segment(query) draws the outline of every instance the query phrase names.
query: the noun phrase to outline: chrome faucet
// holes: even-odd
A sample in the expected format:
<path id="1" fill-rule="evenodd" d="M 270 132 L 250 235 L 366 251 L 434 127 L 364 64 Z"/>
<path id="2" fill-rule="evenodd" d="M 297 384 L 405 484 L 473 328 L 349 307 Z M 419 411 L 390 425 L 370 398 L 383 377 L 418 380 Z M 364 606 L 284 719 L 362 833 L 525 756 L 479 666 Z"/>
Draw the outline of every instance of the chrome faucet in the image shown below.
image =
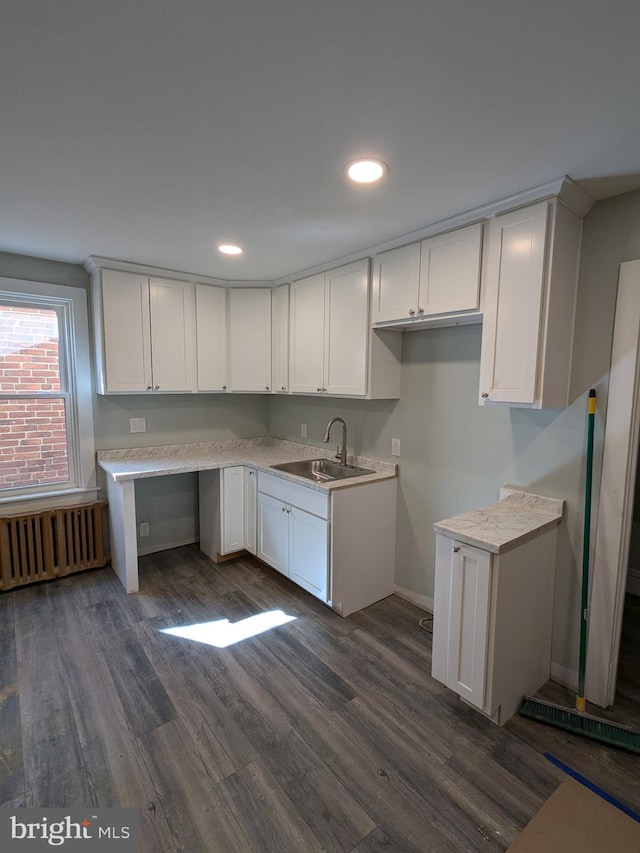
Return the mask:
<path id="1" fill-rule="evenodd" d="M 322 441 L 328 443 L 330 439 L 330 432 L 333 424 L 337 422 L 341 423 L 343 428 L 342 445 L 342 449 L 337 449 L 336 456 L 340 461 L 340 465 L 345 466 L 347 465 L 347 450 L 346 446 L 347 442 L 347 427 L 345 421 L 340 417 L 334 417 L 329 422 L 326 428 Z"/>

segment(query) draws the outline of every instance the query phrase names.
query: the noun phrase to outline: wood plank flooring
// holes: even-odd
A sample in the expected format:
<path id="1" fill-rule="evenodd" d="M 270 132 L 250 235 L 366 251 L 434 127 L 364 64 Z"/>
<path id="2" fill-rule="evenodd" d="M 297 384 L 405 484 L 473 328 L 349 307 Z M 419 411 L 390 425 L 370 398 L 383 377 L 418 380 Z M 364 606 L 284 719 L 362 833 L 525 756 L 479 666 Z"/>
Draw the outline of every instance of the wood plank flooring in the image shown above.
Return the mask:
<path id="1" fill-rule="evenodd" d="M 395 595 L 345 620 L 257 560 L 242 558 L 216 567 L 194 545 L 141 558 L 141 593 L 127 597 L 109 568 L 0 594 L 0 802 L 5 806 L 136 806 L 140 811 L 143 853 L 170 851 L 196 853 L 351 851 L 359 853 L 505 850 L 564 777 L 542 754 L 549 751 L 631 807 L 640 811 L 640 782 L 636 757 L 519 717 L 498 729 L 430 677 L 431 637 L 417 625 L 424 613 Z M 223 649 L 164 633 L 161 629 L 225 619 L 235 622 L 268 610 L 282 610 L 295 620 Z M 630 599 L 631 627 L 623 643 L 619 701 L 612 711 L 636 726 L 639 720 L 640 681 L 636 673 L 640 638 L 640 607 Z M 544 695 L 571 702 L 550 683 Z"/>

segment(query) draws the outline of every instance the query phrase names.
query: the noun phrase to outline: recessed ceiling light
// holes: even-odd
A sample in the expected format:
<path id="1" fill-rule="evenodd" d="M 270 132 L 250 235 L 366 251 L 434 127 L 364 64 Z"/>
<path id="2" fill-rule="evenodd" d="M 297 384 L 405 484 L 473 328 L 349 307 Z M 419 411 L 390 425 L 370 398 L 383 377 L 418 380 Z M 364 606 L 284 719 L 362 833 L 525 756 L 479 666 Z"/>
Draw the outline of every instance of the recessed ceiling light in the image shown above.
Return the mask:
<path id="1" fill-rule="evenodd" d="M 243 249 L 237 245 L 231 244 L 222 244 L 217 246 L 218 250 L 219 251 L 224 254 L 231 255 L 239 255 L 243 253 Z"/>
<path id="2" fill-rule="evenodd" d="M 372 183 L 382 178 L 386 171 L 388 171 L 388 166 L 382 161 L 370 159 L 365 159 L 354 161 L 347 166 L 347 173 L 350 179 L 359 183 Z"/>

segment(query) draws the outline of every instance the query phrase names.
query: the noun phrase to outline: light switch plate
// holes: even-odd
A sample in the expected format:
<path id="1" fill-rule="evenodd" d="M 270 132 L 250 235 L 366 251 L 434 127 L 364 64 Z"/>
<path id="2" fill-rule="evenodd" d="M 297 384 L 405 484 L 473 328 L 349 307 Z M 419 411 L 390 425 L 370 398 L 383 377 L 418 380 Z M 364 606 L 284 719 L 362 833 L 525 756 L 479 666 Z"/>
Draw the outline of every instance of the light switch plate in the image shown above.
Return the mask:
<path id="1" fill-rule="evenodd" d="M 307 424 L 305 423 L 301 423 L 301 431 L 300 433 L 301 437 L 307 437 Z"/>
<path id="2" fill-rule="evenodd" d="M 391 452 L 392 456 L 400 457 L 400 450 L 401 444 L 400 439 L 396 438 L 392 438 L 391 443 Z"/>
<path id="3" fill-rule="evenodd" d="M 150 535 L 150 522 L 144 522 L 139 524 L 139 534 L 140 538 L 147 537 Z"/>
<path id="4" fill-rule="evenodd" d="M 146 420 L 143 416 L 138 418 L 130 418 L 130 433 L 141 433 L 146 432 Z"/>

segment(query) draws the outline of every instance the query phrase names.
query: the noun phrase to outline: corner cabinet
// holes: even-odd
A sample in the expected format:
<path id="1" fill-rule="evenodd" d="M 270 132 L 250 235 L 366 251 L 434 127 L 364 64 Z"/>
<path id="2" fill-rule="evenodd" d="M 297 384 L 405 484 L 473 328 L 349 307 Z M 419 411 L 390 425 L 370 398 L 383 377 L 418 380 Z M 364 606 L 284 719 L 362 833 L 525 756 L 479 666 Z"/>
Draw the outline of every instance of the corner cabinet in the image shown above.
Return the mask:
<path id="1" fill-rule="evenodd" d="M 550 673 L 556 527 L 502 553 L 498 554 L 437 534 L 436 539 L 436 560 L 432 657 L 432 676 L 450 688 L 463 699 L 500 725 L 516 712 L 524 696 L 534 693 L 548 680 Z"/>
<path id="2" fill-rule="evenodd" d="M 91 278 L 98 392 L 102 394 L 117 394 L 157 392 L 191 392 L 195 390 L 196 372 L 195 327 L 195 296 L 193 283 L 106 269 L 95 269 Z"/>
<path id="3" fill-rule="evenodd" d="M 230 390 L 238 392 L 270 392 L 272 384 L 271 295 L 271 288 L 256 288 L 237 287 L 229 289 L 229 314 L 228 321 Z"/>
<path id="4" fill-rule="evenodd" d="M 582 220 L 554 198 L 493 218 L 488 225 L 483 282 L 483 323 L 479 399 L 479 404 L 501 404 L 539 409 L 568 406 L 572 347 Z"/>
<path id="5" fill-rule="evenodd" d="M 373 333 L 369 328 L 369 262 L 365 260 L 309 277 L 292 283 L 290 293 L 290 355 L 289 386 L 292 393 L 373 398 L 398 398 L 400 388 L 400 341 L 391 333 Z"/>
<path id="6" fill-rule="evenodd" d="M 275 288 L 272 293 L 272 344 L 273 348 L 272 359 L 272 383 L 274 393 L 287 393 L 289 389 L 289 306 L 290 290 L 289 285 L 282 285 Z"/>
<path id="7" fill-rule="evenodd" d="M 399 326 L 406 329 L 421 328 L 427 325 L 451 325 L 456 323 L 480 321 L 479 303 L 482 241 L 482 224 L 478 223 L 377 255 L 374 260 L 372 312 L 371 317 L 373 325 Z"/>

